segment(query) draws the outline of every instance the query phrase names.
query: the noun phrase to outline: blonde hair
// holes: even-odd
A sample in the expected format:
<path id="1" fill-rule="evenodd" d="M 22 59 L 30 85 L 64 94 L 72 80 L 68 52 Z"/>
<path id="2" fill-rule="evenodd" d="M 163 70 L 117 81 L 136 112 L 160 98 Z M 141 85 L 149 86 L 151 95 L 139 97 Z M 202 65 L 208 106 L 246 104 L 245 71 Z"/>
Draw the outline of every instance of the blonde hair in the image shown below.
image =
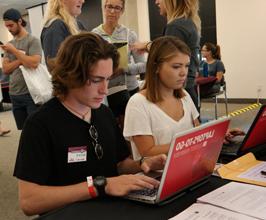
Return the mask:
<path id="1" fill-rule="evenodd" d="M 44 26 L 45 26 L 49 25 L 49 21 L 50 22 L 54 19 L 60 19 L 65 23 L 69 30 L 69 31 L 72 35 L 77 34 L 80 32 L 75 18 L 68 12 L 63 3 L 63 0 L 48 0 L 47 8 L 45 13 L 44 20 Z"/>
<path id="2" fill-rule="evenodd" d="M 193 22 L 195 25 L 197 29 L 199 34 L 201 33 L 201 20 L 198 13 L 199 9 L 199 1 L 197 0 L 164 0 L 165 7 L 167 16 L 167 21 L 168 23 L 177 18 L 190 18 Z"/>

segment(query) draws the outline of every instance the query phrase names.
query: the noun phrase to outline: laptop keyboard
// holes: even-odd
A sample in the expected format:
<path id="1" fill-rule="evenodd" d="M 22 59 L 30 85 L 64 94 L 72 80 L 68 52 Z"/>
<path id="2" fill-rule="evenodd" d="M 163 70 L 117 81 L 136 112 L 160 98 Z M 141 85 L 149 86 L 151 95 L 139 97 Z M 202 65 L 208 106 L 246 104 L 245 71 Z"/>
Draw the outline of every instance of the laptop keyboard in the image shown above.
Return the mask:
<path id="1" fill-rule="evenodd" d="M 130 194 L 135 195 L 140 195 L 152 197 L 156 196 L 158 189 L 158 188 L 151 189 L 147 188 L 146 188 L 142 190 L 138 190 L 130 192 Z"/>

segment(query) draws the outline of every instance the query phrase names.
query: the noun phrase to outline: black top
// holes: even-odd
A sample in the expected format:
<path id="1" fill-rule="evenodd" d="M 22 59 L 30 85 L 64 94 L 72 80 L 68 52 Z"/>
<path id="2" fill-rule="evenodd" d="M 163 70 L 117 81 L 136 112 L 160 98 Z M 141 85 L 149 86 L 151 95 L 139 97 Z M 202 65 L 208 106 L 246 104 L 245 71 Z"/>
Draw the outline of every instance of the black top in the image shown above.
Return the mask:
<path id="1" fill-rule="evenodd" d="M 67 37 L 71 34 L 68 28 L 64 22 L 64 21 L 60 19 L 56 19 L 48 26 L 43 28 L 40 37 L 46 63 L 47 63 L 47 59 L 55 57 L 60 46 L 60 45 L 65 39 Z M 80 21 L 77 21 L 78 26 L 81 31 L 83 30 L 85 31 L 86 29 Z"/>
<path id="2" fill-rule="evenodd" d="M 191 51 L 191 57 L 190 64 L 188 72 L 187 87 L 189 88 L 193 86 L 194 86 L 194 81 L 196 72 L 198 71 L 199 61 L 198 57 L 199 53 L 200 45 L 199 46 L 200 38 L 197 28 L 191 19 L 179 18 L 178 18 L 167 24 L 167 25 L 164 30 L 164 35 L 176 36 L 187 44 Z"/>
<path id="3" fill-rule="evenodd" d="M 109 108 L 103 105 L 99 108 L 92 111 L 92 123 L 95 127 L 98 133 L 98 142 L 103 146 L 103 158 L 99 161 L 95 154 L 89 132 L 90 124 L 71 113 L 61 104 L 57 98 L 53 98 L 42 106 L 39 110 L 28 119 L 23 129 L 19 145 L 14 174 L 17 178 L 38 184 L 56 186 L 68 185 L 86 181 L 86 177 L 91 175 L 96 176 L 102 175 L 108 177 L 117 175 L 117 163 L 128 157 L 129 153 L 126 143 Z M 68 152 L 70 147 L 81 147 L 87 149 L 87 160 L 83 162 L 68 163 Z"/>

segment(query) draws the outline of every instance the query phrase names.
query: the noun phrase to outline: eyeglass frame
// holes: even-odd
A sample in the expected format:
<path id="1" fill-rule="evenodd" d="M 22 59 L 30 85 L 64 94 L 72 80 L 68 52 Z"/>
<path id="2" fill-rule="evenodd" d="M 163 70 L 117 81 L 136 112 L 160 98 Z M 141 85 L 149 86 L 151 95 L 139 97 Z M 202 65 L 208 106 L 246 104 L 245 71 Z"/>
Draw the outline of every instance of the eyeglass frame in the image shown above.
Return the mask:
<path id="1" fill-rule="evenodd" d="M 114 6 L 110 4 L 105 4 L 104 8 L 109 11 L 113 11 L 112 10 L 117 13 L 121 12 L 123 9 L 123 7 L 119 6 Z"/>
<path id="2" fill-rule="evenodd" d="M 92 140 L 93 140 L 92 145 L 93 145 L 95 154 L 98 160 L 101 160 L 103 157 L 103 149 L 101 145 L 100 143 L 99 145 L 98 138 L 98 133 L 94 125 L 92 124 L 91 124 L 89 129 L 89 133 Z"/>

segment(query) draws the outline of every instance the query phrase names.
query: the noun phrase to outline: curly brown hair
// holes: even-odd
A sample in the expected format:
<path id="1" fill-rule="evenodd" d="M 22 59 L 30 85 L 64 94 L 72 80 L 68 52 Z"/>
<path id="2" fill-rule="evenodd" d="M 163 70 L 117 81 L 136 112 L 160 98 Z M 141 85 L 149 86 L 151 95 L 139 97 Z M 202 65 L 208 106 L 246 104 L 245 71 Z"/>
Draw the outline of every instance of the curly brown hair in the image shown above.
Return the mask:
<path id="1" fill-rule="evenodd" d="M 102 59 L 107 59 L 111 58 L 113 62 L 113 71 L 117 70 L 119 59 L 119 54 L 114 46 L 103 39 L 99 35 L 92 33 L 83 33 L 76 35 L 72 35 L 66 38 L 64 42 L 61 45 L 57 54 L 56 58 L 52 59 L 48 61 L 50 71 L 52 75 L 53 95 L 63 100 L 68 93 L 69 89 L 78 88 L 84 86 L 89 78 L 89 74 L 92 69 L 97 62 Z"/>

